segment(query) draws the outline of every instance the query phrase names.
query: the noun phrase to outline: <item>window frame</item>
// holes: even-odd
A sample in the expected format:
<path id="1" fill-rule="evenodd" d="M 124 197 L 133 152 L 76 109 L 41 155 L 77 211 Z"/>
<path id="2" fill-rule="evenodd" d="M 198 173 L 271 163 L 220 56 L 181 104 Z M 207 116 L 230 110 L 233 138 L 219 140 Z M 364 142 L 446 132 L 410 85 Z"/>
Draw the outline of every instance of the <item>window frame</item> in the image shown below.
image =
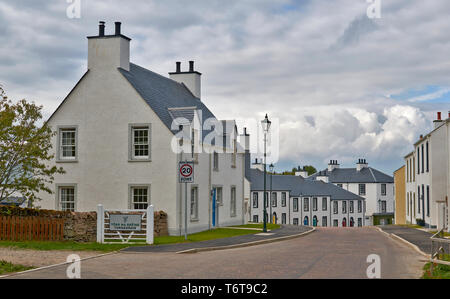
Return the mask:
<path id="1" fill-rule="evenodd" d="M 286 204 L 287 192 L 282 192 L 281 195 L 281 205 L 282 207 L 286 207 Z"/>
<path id="2" fill-rule="evenodd" d="M 253 192 L 252 203 L 252 208 L 253 208 L 257 209 L 259 204 L 258 202 L 258 198 L 259 196 L 258 192 Z M 256 194 L 256 198 L 255 196 Z M 256 206 L 255 204 L 256 202 Z"/>
<path id="3" fill-rule="evenodd" d="M 193 222 L 198 221 L 199 219 L 198 209 L 199 207 L 199 189 L 198 185 L 191 185 L 190 192 L 190 221 Z M 192 199 L 193 194 L 195 195 L 194 201 L 193 202 L 193 197 Z M 194 214 L 192 207 L 194 202 Z M 193 192 L 194 190 L 194 194 Z"/>
<path id="4" fill-rule="evenodd" d="M 275 191 L 274 190 L 271 194 L 271 203 L 272 207 L 277 207 L 277 192 Z"/>
<path id="5" fill-rule="evenodd" d="M 134 203 L 135 205 L 134 198 L 134 189 L 142 189 L 146 188 L 147 190 L 147 209 L 150 204 L 151 206 L 151 185 L 149 184 L 129 184 L 129 188 L 128 186 L 129 192 L 129 204 L 128 202 L 129 209 L 134 210 L 146 210 L 144 209 L 136 209 Z M 138 203 L 141 204 L 143 203 Z"/>
<path id="6" fill-rule="evenodd" d="M 299 212 L 299 206 L 298 199 L 300 198 L 293 198 L 293 212 Z"/>
<path id="7" fill-rule="evenodd" d="M 128 154 L 129 162 L 151 162 L 152 148 L 152 130 L 151 123 L 132 123 L 134 124 L 129 124 L 129 127 L 128 132 L 129 130 Z M 136 156 L 135 153 L 135 147 L 134 136 L 135 138 L 134 132 L 138 130 L 147 130 L 148 132 L 148 156 Z"/>
<path id="8" fill-rule="evenodd" d="M 219 171 L 219 155 L 217 151 L 214 151 L 213 154 L 213 171 Z"/>
<path id="9" fill-rule="evenodd" d="M 56 162 L 59 163 L 74 163 L 78 162 L 78 127 L 77 125 L 63 125 L 61 126 L 57 126 L 57 145 L 56 150 L 57 148 L 56 158 L 57 156 Z M 63 152 L 62 149 L 62 131 L 64 131 L 65 130 L 74 130 L 75 136 L 75 155 L 72 159 L 72 157 L 62 157 Z"/>
<path id="10" fill-rule="evenodd" d="M 322 211 L 327 211 L 327 210 L 328 204 L 327 206 L 328 198 L 326 197 L 322 197 Z"/>
<path id="11" fill-rule="evenodd" d="M 365 196 L 366 194 L 366 184 L 362 183 L 360 184 L 358 184 L 358 191 L 360 196 Z"/>
<path id="12" fill-rule="evenodd" d="M 310 207 L 309 206 L 309 197 L 305 197 L 304 199 L 303 197 L 303 212 L 309 212 Z"/>
<path id="13" fill-rule="evenodd" d="M 77 211 L 77 184 L 56 184 L 56 193 L 55 191 L 56 198 L 56 202 L 55 206 L 56 210 L 61 211 L 71 211 L 69 210 L 65 210 L 62 208 L 61 193 L 61 189 L 68 189 L 70 188 L 74 190 L 73 210 L 74 212 Z"/>
<path id="14" fill-rule="evenodd" d="M 387 194 L 387 184 L 383 183 L 381 185 L 381 196 L 386 196 Z"/>
<path id="15" fill-rule="evenodd" d="M 230 191 L 230 217 L 236 217 L 237 215 L 237 190 L 236 186 L 231 186 Z M 233 196 L 234 193 L 234 198 Z"/>

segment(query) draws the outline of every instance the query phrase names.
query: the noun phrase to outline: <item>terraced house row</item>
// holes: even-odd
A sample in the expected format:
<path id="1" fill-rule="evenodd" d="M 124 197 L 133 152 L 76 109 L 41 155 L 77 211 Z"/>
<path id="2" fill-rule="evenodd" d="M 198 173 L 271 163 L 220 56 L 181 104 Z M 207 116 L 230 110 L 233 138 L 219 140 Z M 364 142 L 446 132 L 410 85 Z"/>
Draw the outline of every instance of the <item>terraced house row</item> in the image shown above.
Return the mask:
<path id="1" fill-rule="evenodd" d="M 450 143 L 450 113 L 448 119 L 442 119 L 442 113 L 438 111 L 436 120 L 433 121 L 434 125 L 434 129 L 427 134 L 421 136 L 413 145 L 414 150 L 405 156 L 405 160 L 403 181 L 396 182 L 396 186 L 405 190 L 396 200 L 403 205 L 402 214 L 397 216 L 399 224 L 403 223 L 416 224 L 422 225 L 427 227 L 440 229 L 449 227 L 448 204 L 448 196 L 450 189 L 450 153 L 449 149 Z"/>
<path id="2" fill-rule="evenodd" d="M 266 219 L 271 219 L 272 223 L 329 227 L 327 226 L 340 227 L 360 227 L 365 225 L 365 219 L 366 199 L 362 197 L 335 185 L 321 180 L 317 180 L 305 179 L 302 175 L 306 175 L 301 171 L 297 172 L 296 175 L 266 175 L 266 191 L 264 194 L 264 178 L 263 165 L 259 163 L 255 163 L 247 171 L 246 175 L 250 182 L 251 186 L 251 203 L 248 218 L 253 222 L 262 222 L 264 215 L 264 204 L 266 207 Z M 270 193 L 270 203 L 268 201 Z"/>

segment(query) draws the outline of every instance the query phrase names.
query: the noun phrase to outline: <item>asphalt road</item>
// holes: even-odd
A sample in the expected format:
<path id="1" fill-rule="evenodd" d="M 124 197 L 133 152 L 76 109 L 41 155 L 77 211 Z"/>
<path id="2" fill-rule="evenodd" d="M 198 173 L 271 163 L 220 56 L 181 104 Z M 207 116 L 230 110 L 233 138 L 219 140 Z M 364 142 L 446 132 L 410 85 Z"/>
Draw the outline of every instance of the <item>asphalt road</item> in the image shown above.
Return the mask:
<path id="1" fill-rule="evenodd" d="M 295 239 L 256 246 L 191 254 L 159 253 L 120 253 L 87 260 L 81 262 L 81 278 L 239 278 L 243 279 L 288 278 L 367 278 L 366 272 L 369 265 L 366 261 L 369 254 L 379 254 L 381 261 L 381 278 L 419 278 L 422 273 L 421 269 L 424 264 L 423 257 L 408 246 L 387 236 L 373 228 L 319 228 L 316 232 Z M 67 265 L 56 267 L 14 276 L 13 278 L 66 278 Z"/>

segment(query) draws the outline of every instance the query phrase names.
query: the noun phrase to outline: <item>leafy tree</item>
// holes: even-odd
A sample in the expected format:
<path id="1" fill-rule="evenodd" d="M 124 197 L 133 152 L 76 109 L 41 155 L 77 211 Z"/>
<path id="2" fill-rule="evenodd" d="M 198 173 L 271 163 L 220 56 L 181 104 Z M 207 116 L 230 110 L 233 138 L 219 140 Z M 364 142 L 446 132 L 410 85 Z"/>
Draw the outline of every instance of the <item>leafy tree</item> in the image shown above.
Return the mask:
<path id="1" fill-rule="evenodd" d="M 305 166 L 304 165 L 303 170 L 307 171 L 307 172 L 309 176 L 317 172 L 316 168 L 312 166 Z M 293 167 L 291 171 L 286 171 L 282 172 L 282 175 L 295 175 L 295 172 L 299 171 L 297 167 Z"/>
<path id="2" fill-rule="evenodd" d="M 55 174 L 60 174 L 65 173 L 63 169 L 55 166 L 49 166 L 47 162 L 55 156 L 49 153 L 52 147 L 51 142 L 51 138 L 56 134 L 50 129 L 46 123 L 39 125 L 42 118 L 41 110 L 43 106 L 37 106 L 33 103 L 29 103 L 24 99 L 16 103 L 11 102 L 7 97 L 2 87 L 0 85 L 0 201 L 5 199 L 16 193 L 20 194 L 32 203 L 40 199 L 36 196 L 41 190 L 51 194 L 52 190 L 47 187 L 47 184 L 53 183 Z"/>
<path id="3" fill-rule="evenodd" d="M 307 172 L 309 176 L 317 172 L 316 168 L 310 165 L 307 165 L 302 168 L 306 171 L 307 171 Z"/>

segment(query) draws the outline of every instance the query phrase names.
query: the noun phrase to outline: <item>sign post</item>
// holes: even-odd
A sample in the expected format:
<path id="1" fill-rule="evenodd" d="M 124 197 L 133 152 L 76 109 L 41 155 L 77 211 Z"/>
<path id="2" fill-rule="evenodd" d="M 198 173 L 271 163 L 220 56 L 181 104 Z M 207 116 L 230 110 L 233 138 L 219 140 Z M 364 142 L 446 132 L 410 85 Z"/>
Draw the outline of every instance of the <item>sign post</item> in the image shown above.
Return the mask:
<path id="1" fill-rule="evenodd" d="M 194 181 L 194 163 L 191 161 L 180 161 L 179 164 L 179 182 L 185 184 L 185 240 L 187 240 L 187 223 L 188 213 L 187 188 L 187 184 L 195 182 Z"/>

